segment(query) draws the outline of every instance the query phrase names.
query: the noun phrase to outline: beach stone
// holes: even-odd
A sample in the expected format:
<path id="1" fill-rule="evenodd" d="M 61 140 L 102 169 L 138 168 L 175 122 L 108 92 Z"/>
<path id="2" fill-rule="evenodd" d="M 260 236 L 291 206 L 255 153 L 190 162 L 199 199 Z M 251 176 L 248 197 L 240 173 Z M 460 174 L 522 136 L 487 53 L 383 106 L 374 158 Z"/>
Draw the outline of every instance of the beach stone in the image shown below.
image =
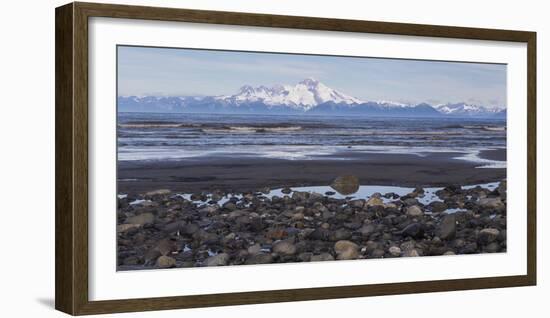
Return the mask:
<path id="1" fill-rule="evenodd" d="M 171 253 L 172 251 L 176 251 L 177 249 L 176 243 L 175 242 L 168 239 L 164 239 L 160 241 L 159 241 L 155 247 L 155 249 L 159 251 L 161 254 L 162 255 L 167 255 Z"/>
<path id="2" fill-rule="evenodd" d="M 453 240 L 456 234 L 456 216 L 453 214 L 444 217 L 441 221 L 436 230 L 436 232 L 440 239 L 445 240 Z"/>
<path id="3" fill-rule="evenodd" d="M 253 245 L 249 247 L 248 247 L 247 251 L 250 255 L 254 255 L 260 253 L 261 251 L 261 245 L 257 243 Z"/>
<path id="4" fill-rule="evenodd" d="M 273 257 L 271 254 L 267 253 L 261 253 L 254 255 L 246 260 L 245 263 L 246 264 L 268 264 L 273 262 Z"/>
<path id="5" fill-rule="evenodd" d="M 384 206 L 384 202 L 383 201 L 380 197 L 373 196 L 367 200 L 365 204 L 366 207 L 379 206 Z"/>
<path id="6" fill-rule="evenodd" d="M 176 265 L 176 261 L 174 258 L 167 256 L 160 256 L 157 260 L 157 266 L 160 268 L 168 268 L 173 267 Z"/>
<path id="7" fill-rule="evenodd" d="M 279 241 L 273 245 L 273 252 L 278 254 L 285 255 L 292 255 L 296 253 L 296 246 L 292 243 L 288 241 Z"/>
<path id="8" fill-rule="evenodd" d="M 292 199 L 296 201 L 306 201 L 309 197 L 310 193 L 309 192 L 301 191 L 294 191 L 292 195 Z"/>
<path id="9" fill-rule="evenodd" d="M 403 256 L 406 257 L 419 257 L 420 255 L 420 254 L 417 249 L 412 249 L 404 251 Z"/>
<path id="10" fill-rule="evenodd" d="M 149 249 L 144 255 L 144 261 L 147 263 L 152 263 L 156 260 L 161 256 L 161 254 L 158 250 L 154 249 Z"/>
<path id="11" fill-rule="evenodd" d="M 175 221 L 177 222 L 172 222 L 167 224 L 163 226 L 163 231 L 166 233 L 174 233 L 180 231 L 186 224 L 185 222 L 181 221 Z"/>
<path id="12" fill-rule="evenodd" d="M 415 223 L 417 222 L 413 223 L 412 223 L 407 226 L 401 231 L 401 235 L 404 236 L 408 236 L 414 238 L 422 238 L 424 235 L 424 226 L 420 223 Z"/>
<path id="13" fill-rule="evenodd" d="M 180 229 L 180 234 L 188 235 L 192 235 L 196 233 L 199 229 L 199 227 L 198 225 L 193 223 L 188 223 L 190 224 L 183 225 Z"/>
<path id="14" fill-rule="evenodd" d="M 414 217 L 418 217 L 423 215 L 424 214 L 422 210 L 419 206 L 415 205 L 412 205 L 412 206 L 407 207 L 406 212 L 407 215 Z"/>
<path id="15" fill-rule="evenodd" d="M 343 175 L 345 176 L 340 176 L 333 180 L 333 181 L 330 186 L 339 193 L 343 195 L 347 195 L 352 194 L 358 191 L 359 187 L 359 180 L 356 176 L 350 175 Z"/>
<path id="16" fill-rule="evenodd" d="M 401 254 L 401 249 L 399 247 L 395 246 L 391 246 L 388 251 L 389 251 L 389 253 L 393 256 L 400 256 Z"/>
<path id="17" fill-rule="evenodd" d="M 335 231 L 331 233 L 330 238 L 331 241 L 335 241 L 346 240 L 350 238 L 351 238 L 352 234 L 351 232 L 343 228 L 340 228 Z"/>
<path id="18" fill-rule="evenodd" d="M 486 245 L 495 241 L 498 237 L 500 233 L 498 229 L 491 228 L 487 228 L 480 231 L 478 237 L 478 243 L 483 244 L 481 245 Z"/>
<path id="19" fill-rule="evenodd" d="M 500 249 L 500 245 L 496 242 L 492 242 L 485 247 L 484 251 L 488 253 L 495 253 L 499 251 Z"/>
<path id="20" fill-rule="evenodd" d="M 359 249 L 358 245 L 350 241 L 346 240 L 341 240 L 337 242 L 336 242 L 334 246 L 335 253 L 337 254 L 337 259 L 342 260 L 346 260 L 355 259 L 358 257 L 359 253 L 358 254 Z"/>
<path id="21" fill-rule="evenodd" d="M 153 214 L 148 212 L 149 213 L 144 213 L 134 216 L 130 217 L 126 219 L 125 223 L 130 224 L 137 224 L 141 225 L 150 224 L 154 222 L 155 218 Z"/>
<path id="22" fill-rule="evenodd" d="M 125 223 L 127 224 L 121 224 L 117 225 L 117 232 L 122 233 L 120 232 L 125 232 L 132 229 L 141 227 L 141 224 Z"/>
<path id="23" fill-rule="evenodd" d="M 321 228 L 317 228 L 312 232 L 308 235 L 309 240 L 310 239 L 317 240 L 328 240 L 331 234 L 330 230 L 327 229 L 329 228 L 322 227 Z"/>
<path id="24" fill-rule="evenodd" d="M 237 209 L 237 207 L 235 203 L 231 201 L 227 201 L 229 202 L 224 203 L 222 207 L 225 209 L 232 211 Z"/>
<path id="25" fill-rule="evenodd" d="M 219 253 L 221 254 L 214 255 L 207 258 L 204 263 L 207 266 L 221 266 L 226 265 L 229 261 L 230 256 L 226 253 Z"/>
<path id="26" fill-rule="evenodd" d="M 371 223 L 370 224 L 366 224 L 362 226 L 359 230 L 359 232 L 363 235 L 361 236 L 367 237 L 376 231 L 376 225 Z"/>
<path id="27" fill-rule="evenodd" d="M 354 200 L 350 200 L 348 203 L 348 205 L 356 208 L 363 208 L 363 207 L 365 204 L 365 200 L 361 199 L 358 199 Z"/>
<path id="28" fill-rule="evenodd" d="M 313 202 L 321 201 L 325 198 L 324 197 L 322 194 L 315 192 L 311 192 L 309 195 L 308 202 L 312 203 Z"/>
<path id="29" fill-rule="evenodd" d="M 433 201 L 428 205 L 431 211 L 436 213 L 445 211 L 447 208 L 447 204 L 446 204 L 443 202 L 437 201 Z"/>
<path id="30" fill-rule="evenodd" d="M 478 203 L 479 205 L 484 208 L 497 209 L 501 209 L 505 207 L 505 205 L 501 200 L 500 198 L 483 198 L 478 201 Z"/>
<path id="31" fill-rule="evenodd" d="M 123 265 L 138 265 L 139 263 L 139 258 L 136 256 L 132 255 L 132 256 L 127 257 L 122 261 Z"/>
<path id="32" fill-rule="evenodd" d="M 280 191 L 284 194 L 290 194 L 292 192 L 291 188 L 286 187 L 284 188 Z"/>
<path id="33" fill-rule="evenodd" d="M 291 218 L 294 221 L 299 221 L 304 219 L 304 213 L 300 212 L 293 214 Z"/>
<path id="34" fill-rule="evenodd" d="M 160 190 L 156 190 L 145 193 L 145 196 L 152 197 L 152 196 L 161 195 L 167 195 L 171 193 L 171 190 L 167 189 L 158 189 Z"/>
<path id="35" fill-rule="evenodd" d="M 334 258 L 331 254 L 327 253 L 322 253 L 318 255 L 313 255 L 310 257 L 310 261 L 313 262 L 326 261 L 330 261 L 334 260 Z"/>
<path id="36" fill-rule="evenodd" d="M 376 249 L 372 251 L 370 256 L 374 258 L 380 258 L 384 257 L 385 253 L 386 252 L 382 249 Z"/>

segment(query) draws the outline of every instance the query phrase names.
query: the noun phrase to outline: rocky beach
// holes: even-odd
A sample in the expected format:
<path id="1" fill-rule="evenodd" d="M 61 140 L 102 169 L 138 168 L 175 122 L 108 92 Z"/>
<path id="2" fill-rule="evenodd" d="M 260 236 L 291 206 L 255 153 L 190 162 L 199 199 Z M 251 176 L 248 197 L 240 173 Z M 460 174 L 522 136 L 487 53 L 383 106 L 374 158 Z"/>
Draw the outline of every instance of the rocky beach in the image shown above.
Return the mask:
<path id="1" fill-rule="evenodd" d="M 448 255 L 506 252 L 506 181 L 466 186 L 455 184 L 437 187 L 395 188 L 397 192 L 374 192 L 377 188 L 365 188 L 361 179 L 353 175 L 342 175 L 332 180 L 329 187 L 313 188 L 327 190 L 322 193 L 301 188 L 284 187 L 279 189 L 265 187 L 238 193 L 221 190 L 180 193 L 165 189 L 118 194 L 117 227 L 118 270 L 124 270 L 280 263 Z"/>

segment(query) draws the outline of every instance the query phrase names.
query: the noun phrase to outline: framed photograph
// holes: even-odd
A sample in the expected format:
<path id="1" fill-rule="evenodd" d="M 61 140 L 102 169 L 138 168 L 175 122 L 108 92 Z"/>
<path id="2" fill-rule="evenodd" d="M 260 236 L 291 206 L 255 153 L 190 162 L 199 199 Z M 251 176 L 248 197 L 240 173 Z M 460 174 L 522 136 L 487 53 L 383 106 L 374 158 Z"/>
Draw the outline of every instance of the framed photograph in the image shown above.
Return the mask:
<path id="1" fill-rule="evenodd" d="M 317 18 L 84 3 L 71 3 L 56 9 L 56 309 L 75 315 L 321 299 L 536 285 L 536 36 L 534 32 Z"/>

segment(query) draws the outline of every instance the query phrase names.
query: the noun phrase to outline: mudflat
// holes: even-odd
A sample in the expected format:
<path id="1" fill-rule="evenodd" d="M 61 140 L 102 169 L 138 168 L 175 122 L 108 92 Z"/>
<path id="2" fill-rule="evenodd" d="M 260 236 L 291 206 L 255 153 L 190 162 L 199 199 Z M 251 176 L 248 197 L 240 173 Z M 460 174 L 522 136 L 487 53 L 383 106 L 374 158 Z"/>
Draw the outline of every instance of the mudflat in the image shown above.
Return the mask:
<path id="1" fill-rule="evenodd" d="M 174 192 L 193 193 L 204 191 L 208 192 L 216 190 L 231 192 L 255 191 L 265 187 L 274 188 L 328 185 L 337 177 L 343 175 L 355 175 L 363 185 L 424 186 L 445 186 L 450 184 L 467 185 L 498 181 L 506 179 L 506 168 L 478 168 L 481 164 L 457 159 L 457 153 L 428 153 L 422 156 L 410 154 L 356 153 L 350 152 L 345 159 L 335 159 L 328 156 L 320 156 L 313 159 L 301 160 L 292 160 L 251 157 L 230 157 L 226 156 L 157 161 L 118 161 L 118 193 L 136 194 L 159 189 L 169 189 Z M 506 161 L 506 150 L 489 150 L 480 153 L 480 157 L 485 159 Z"/>

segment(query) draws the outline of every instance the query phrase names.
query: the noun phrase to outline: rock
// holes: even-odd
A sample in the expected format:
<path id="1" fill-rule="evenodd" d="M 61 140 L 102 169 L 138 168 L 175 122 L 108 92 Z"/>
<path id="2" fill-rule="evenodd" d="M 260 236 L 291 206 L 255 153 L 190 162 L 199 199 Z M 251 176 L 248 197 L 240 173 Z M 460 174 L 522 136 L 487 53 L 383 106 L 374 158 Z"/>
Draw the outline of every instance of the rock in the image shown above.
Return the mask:
<path id="1" fill-rule="evenodd" d="M 130 224 L 137 224 L 141 225 L 150 224 L 154 222 L 155 218 L 153 214 L 151 213 L 143 213 L 138 215 L 130 217 L 126 219 L 125 223 Z"/>
<path id="2" fill-rule="evenodd" d="M 366 224 L 362 226 L 359 230 L 359 232 L 363 235 L 361 236 L 367 237 L 376 231 L 376 225 L 371 223 L 370 224 Z"/>
<path id="3" fill-rule="evenodd" d="M 284 188 L 280 191 L 284 194 L 290 194 L 292 192 L 291 188 L 286 187 Z"/>
<path id="4" fill-rule="evenodd" d="M 266 238 L 272 239 L 275 240 L 279 240 L 287 237 L 288 236 L 288 232 L 284 229 L 276 228 L 277 229 L 272 229 L 265 234 Z"/>
<path id="5" fill-rule="evenodd" d="M 480 231 L 478 237 L 478 243 L 483 244 L 481 245 L 486 245 L 495 241 L 498 237 L 500 233 L 498 229 L 491 228 L 487 228 Z"/>
<path id="6" fill-rule="evenodd" d="M 260 253 L 261 251 L 261 245 L 257 243 L 253 245 L 249 247 L 248 247 L 247 251 L 250 255 L 254 255 Z"/>
<path id="7" fill-rule="evenodd" d="M 294 221 L 299 221 L 304 219 L 304 213 L 300 212 L 296 212 L 298 213 L 293 214 L 291 218 Z"/>
<path id="8" fill-rule="evenodd" d="M 327 253 L 322 253 L 318 255 L 313 255 L 310 257 L 310 261 L 313 262 L 326 261 L 330 261 L 334 260 L 334 258 L 331 254 Z"/>
<path id="9" fill-rule="evenodd" d="M 155 247 L 155 249 L 159 251 L 161 255 L 168 255 L 172 252 L 177 250 L 177 247 L 175 242 L 168 239 L 164 239 L 160 241 L 159 241 Z"/>
<path id="10" fill-rule="evenodd" d="M 335 179 L 330 186 L 339 193 L 343 195 L 349 195 L 355 193 L 359 188 L 359 180 L 356 176 L 350 175 L 343 175 L 345 176 L 340 176 Z"/>
<path id="11" fill-rule="evenodd" d="M 436 230 L 436 232 L 440 239 L 445 240 L 451 240 L 455 238 L 456 232 L 456 216 L 453 214 L 449 214 L 451 215 L 446 215 L 441 221 Z"/>
<path id="12" fill-rule="evenodd" d="M 141 227 L 141 225 L 139 224 L 128 223 L 126 224 L 121 224 L 117 225 L 117 231 L 118 233 L 125 232 L 132 229 Z"/>
<path id="13" fill-rule="evenodd" d="M 260 253 L 255 255 L 254 255 L 245 261 L 245 264 L 268 264 L 273 262 L 273 258 L 271 254 L 265 253 Z"/>
<path id="14" fill-rule="evenodd" d="M 168 268 L 175 267 L 176 263 L 176 261 L 174 258 L 167 256 L 160 256 L 157 260 L 157 266 L 160 268 Z"/>
<path id="15" fill-rule="evenodd" d="M 496 209 L 500 209 L 505 208 L 505 204 L 502 202 L 500 198 L 483 198 L 478 201 L 478 203 L 479 205 L 484 208 Z"/>
<path id="16" fill-rule="evenodd" d="M 424 235 L 424 226 L 420 223 L 415 223 L 412 223 L 407 226 L 401 231 L 401 235 L 407 237 L 418 238 L 422 238 Z"/>
<path id="17" fill-rule="evenodd" d="M 448 251 L 442 254 L 447 256 L 451 255 L 456 255 L 456 253 L 452 251 Z"/>
<path id="18" fill-rule="evenodd" d="M 309 192 L 301 191 L 294 191 L 292 195 L 292 199 L 296 201 L 305 201 L 309 198 L 310 194 Z"/>
<path id="19" fill-rule="evenodd" d="M 308 201 L 311 202 L 321 201 L 325 198 L 324 197 L 322 194 L 314 192 L 311 192 L 309 196 Z"/>
<path id="20" fill-rule="evenodd" d="M 415 205 L 412 205 L 412 206 L 407 207 L 406 212 L 407 215 L 414 217 L 418 217 L 423 215 L 424 214 L 422 210 L 419 206 Z"/>
<path id="21" fill-rule="evenodd" d="M 161 256 L 160 252 L 158 250 L 154 249 L 149 249 L 144 255 L 144 259 L 145 263 L 151 264 Z"/>
<path id="22" fill-rule="evenodd" d="M 190 224 L 183 225 L 180 229 L 180 234 L 185 235 L 192 235 L 196 233 L 199 229 L 199 226 L 193 223 L 188 223 Z"/>
<path id="23" fill-rule="evenodd" d="M 152 196 L 161 195 L 167 195 L 171 193 L 171 191 L 167 189 L 158 189 L 160 190 L 156 190 L 145 193 L 145 196 L 152 197 Z"/>
<path id="24" fill-rule="evenodd" d="M 500 250 L 500 246 L 497 242 L 493 242 L 489 244 L 484 248 L 485 252 L 490 253 L 495 253 L 499 251 Z"/>
<path id="25" fill-rule="evenodd" d="M 359 247 L 354 243 L 350 241 L 345 240 L 341 240 L 337 242 L 336 242 L 334 246 L 335 253 L 337 254 L 337 259 L 342 260 L 346 260 L 355 259 L 358 257 L 359 253 L 358 254 Z"/>
<path id="26" fill-rule="evenodd" d="M 222 253 L 208 257 L 204 262 L 204 265 L 209 266 L 221 266 L 226 265 L 229 261 L 230 256 L 226 253 Z"/>
<path id="27" fill-rule="evenodd" d="M 308 235 L 308 238 L 314 240 L 328 240 L 331 234 L 330 230 L 326 229 L 328 228 L 321 227 L 316 229 Z"/>
<path id="28" fill-rule="evenodd" d="M 123 261 L 123 265 L 135 265 L 139 264 L 139 258 L 135 256 L 128 256 L 130 257 L 126 257 Z"/>
<path id="29" fill-rule="evenodd" d="M 367 200 L 365 204 L 366 207 L 377 206 L 384 206 L 384 203 L 382 199 L 378 197 L 373 196 Z"/>
<path id="30" fill-rule="evenodd" d="M 289 241 L 279 241 L 273 245 L 273 252 L 282 255 L 292 255 L 296 253 L 296 246 L 292 243 Z"/>
<path id="31" fill-rule="evenodd" d="M 388 251 L 389 251 L 389 253 L 393 256 L 400 256 L 401 254 L 401 249 L 399 247 L 395 246 L 391 246 Z"/>
<path id="32" fill-rule="evenodd" d="M 330 238 L 331 241 L 337 241 L 346 240 L 350 238 L 351 238 L 352 234 L 351 232 L 343 228 L 340 228 L 335 231 L 331 233 Z"/>
<path id="33" fill-rule="evenodd" d="M 169 234 L 178 232 L 186 225 L 185 222 L 181 221 L 175 221 L 177 222 L 172 222 L 167 224 L 163 226 L 163 230 L 164 232 Z"/>
<path id="34" fill-rule="evenodd" d="M 385 253 L 385 251 L 381 249 L 376 249 L 372 251 L 370 256 L 374 258 L 380 258 L 384 257 Z"/>
<path id="35" fill-rule="evenodd" d="M 444 202 L 437 201 L 433 201 L 427 206 L 429 207 L 431 211 L 436 213 L 445 211 L 448 207 L 447 206 Z"/>
<path id="36" fill-rule="evenodd" d="M 420 254 L 417 249 L 412 249 L 404 251 L 403 256 L 406 257 L 416 257 L 420 256 Z"/>
<path id="37" fill-rule="evenodd" d="M 225 209 L 226 209 L 230 211 L 236 210 L 237 208 L 236 204 L 231 201 L 226 201 L 228 202 L 224 203 L 222 207 Z"/>
<path id="38" fill-rule="evenodd" d="M 349 206 L 357 208 L 363 208 L 363 207 L 365 204 L 365 200 L 361 199 L 358 199 L 354 200 L 350 200 L 348 203 Z"/>

